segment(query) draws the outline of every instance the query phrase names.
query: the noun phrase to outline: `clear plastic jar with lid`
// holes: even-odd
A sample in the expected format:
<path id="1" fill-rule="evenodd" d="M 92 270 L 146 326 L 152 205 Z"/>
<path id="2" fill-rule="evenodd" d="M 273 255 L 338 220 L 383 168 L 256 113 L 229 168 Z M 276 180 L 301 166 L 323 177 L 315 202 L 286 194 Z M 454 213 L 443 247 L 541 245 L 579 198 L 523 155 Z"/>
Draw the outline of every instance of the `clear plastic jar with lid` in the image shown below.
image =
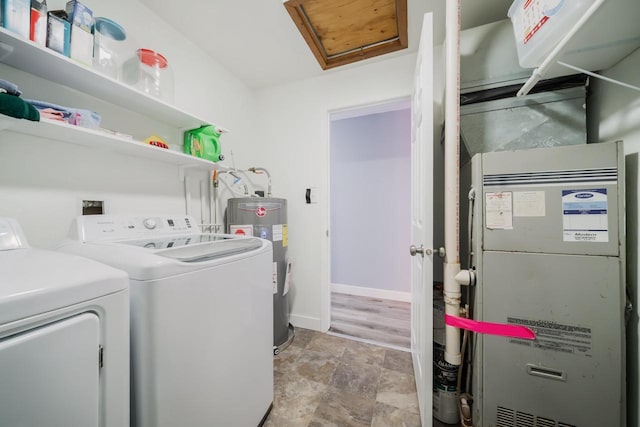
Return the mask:
<path id="1" fill-rule="evenodd" d="M 131 55 L 131 52 L 127 52 L 126 33 L 123 27 L 114 21 L 103 17 L 99 17 L 94 19 L 94 49 L 93 68 L 102 73 L 114 79 L 121 79 L 121 72 L 122 62 L 126 57 Z"/>
<path id="2" fill-rule="evenodd" d="M 133 57 L 126 61 L 123 67 L 123 80 L 127 83 L 147 94 L 161 99 L 172 104 L 174 97 L 174 83 L 173 74 L 166 58 L 161 54 L 149 49 L 138 49 Z"/>

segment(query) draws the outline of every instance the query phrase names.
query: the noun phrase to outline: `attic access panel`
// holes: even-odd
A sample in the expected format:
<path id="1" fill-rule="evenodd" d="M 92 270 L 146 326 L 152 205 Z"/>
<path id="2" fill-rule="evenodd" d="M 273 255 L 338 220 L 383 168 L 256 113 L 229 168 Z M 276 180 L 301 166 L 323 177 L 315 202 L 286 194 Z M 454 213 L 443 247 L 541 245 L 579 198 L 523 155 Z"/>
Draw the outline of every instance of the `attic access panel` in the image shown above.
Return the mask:
<path id="1" fill-rule="evenodd" d="M 407 27 L 407 0 L 287 0 L 284 5 L 316 58 L 324 70 L 403 49 L 408 46 Z"/>

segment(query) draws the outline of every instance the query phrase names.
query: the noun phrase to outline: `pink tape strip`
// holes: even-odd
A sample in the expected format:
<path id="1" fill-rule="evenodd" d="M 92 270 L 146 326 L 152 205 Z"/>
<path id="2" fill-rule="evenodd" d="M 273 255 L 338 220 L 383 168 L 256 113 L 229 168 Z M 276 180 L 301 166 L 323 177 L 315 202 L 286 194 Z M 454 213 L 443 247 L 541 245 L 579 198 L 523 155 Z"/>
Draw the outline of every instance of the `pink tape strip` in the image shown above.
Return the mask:
<path id="1" fill-rule="evenodd" d="M 525 339 L 529 340 L 533 340 L 536 338 L 535 334 L 531 329 L 524 326 L 517 325 L 503 324 L 476 321 L 469 319 L 448 315 L 445 315 L 445 321 L 447 325 L 462 329 L 464 329 L 483 334 Z"/>

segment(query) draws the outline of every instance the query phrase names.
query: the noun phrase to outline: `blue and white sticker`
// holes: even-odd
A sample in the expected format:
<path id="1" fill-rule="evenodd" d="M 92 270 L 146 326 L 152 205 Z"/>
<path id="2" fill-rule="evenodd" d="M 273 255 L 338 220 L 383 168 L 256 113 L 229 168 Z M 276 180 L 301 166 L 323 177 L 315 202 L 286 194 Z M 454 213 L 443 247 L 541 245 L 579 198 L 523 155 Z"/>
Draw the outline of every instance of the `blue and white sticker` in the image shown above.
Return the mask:
<path id="1" fill-rule="evenodd" d="M 598 189 L 578 190 L 562 190 L 562 197 L 563 221 L 563 241 L 570 242 L 608 242 L 608 213 L 607 190 L 603 188 Z"/>

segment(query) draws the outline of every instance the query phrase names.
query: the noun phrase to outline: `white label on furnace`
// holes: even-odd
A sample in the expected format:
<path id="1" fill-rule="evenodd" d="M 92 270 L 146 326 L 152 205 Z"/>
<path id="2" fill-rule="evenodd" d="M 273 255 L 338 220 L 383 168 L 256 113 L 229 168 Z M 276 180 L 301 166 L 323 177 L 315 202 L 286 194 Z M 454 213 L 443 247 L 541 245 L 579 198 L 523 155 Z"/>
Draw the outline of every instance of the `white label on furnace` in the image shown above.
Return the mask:
<path id="1" fill-rule="evenodd" d="M 283 225 L 281 224 L 279 225 L 273 225 L 272 232 L 272 237 L 273 237 L 272 241 L 276 242 L 277 241 L 282 241 L 283 239 Z"/>
<path id="2" fill-rule="evenodd" d="M 486 227 L 489 229 L 513 229 L 512 195 L 512 192 L 494 192 L 490 193 L 485 193 L 485 215 Z"/>
<path id="3" fill-rule="evenodd" d="M 513 192 L 513 215 L 517 217 L 543 217 L 546 215 L 545 200 L 545 191 L 523 191 L 521 192 Z"/>
<path id="4" fill-rule="evenodd" d="M 570 242 L 608 242 L 608 211 L 607 190 L 603 188 L 599 189 L 579 190 L 562 190 L 562 197 L 563 221 L 563 241 Z"/>
<path id="5" fill-rule="evenodd" d="M 273 262 L 272 278 L 273 294 L 277 294 L 278 290 L 278 277 L 277 266 L 277 262 Z"/>

